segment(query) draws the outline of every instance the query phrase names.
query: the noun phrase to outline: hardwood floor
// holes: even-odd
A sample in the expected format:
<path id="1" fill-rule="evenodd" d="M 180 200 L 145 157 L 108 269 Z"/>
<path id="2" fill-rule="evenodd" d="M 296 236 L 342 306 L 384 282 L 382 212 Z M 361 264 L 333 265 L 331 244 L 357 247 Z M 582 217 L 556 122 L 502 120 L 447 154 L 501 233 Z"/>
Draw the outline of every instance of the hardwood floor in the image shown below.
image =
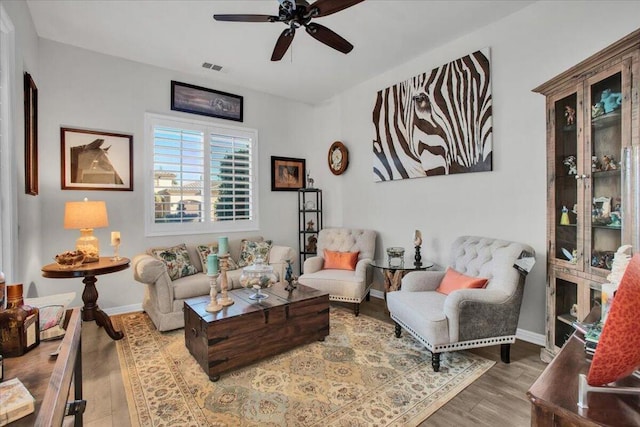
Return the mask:
<path id="1" fill-rule="evenodd" d="M 546 366 L 539 358 L 540 347 L 523 341 L 518 341 L 511 347 L 511 363 L 507 365 L 500 362 L 500 347 L 494 346 L 471 350 L 475 354 L 497 362 L 491 369 L 426 420 L 420 426 L 487 426 L 504 425 L 513 426 L 530 426 L 530 404 L 525 393 Z M 84 322 L 82 328 L 82 341 L 84 394 L 87 404 L 84 421 L 86 427 L 131 426 L 115 343 L 105 332 L 93 322 Z M 370 302 L 362 302 L 360 314 L 377 318 L 384 321 L 392 322 L 384 309 L 384 301 L 373 297 Z"/>

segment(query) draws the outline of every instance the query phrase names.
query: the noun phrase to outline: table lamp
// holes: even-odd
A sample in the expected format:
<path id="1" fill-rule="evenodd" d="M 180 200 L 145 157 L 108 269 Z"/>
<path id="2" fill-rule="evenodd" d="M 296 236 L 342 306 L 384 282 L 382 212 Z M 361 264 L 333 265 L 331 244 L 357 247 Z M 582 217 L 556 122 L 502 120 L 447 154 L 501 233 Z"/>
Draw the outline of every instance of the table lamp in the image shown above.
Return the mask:
<path id="1" fill-rule="evenodd" d="M 65 206 L 64 229 L 80 229 L 81 236 L 76 240 L 76 250 L 82 250 L 85 254 L 85 263 L 99 261 L 99 241 L 93 234 L 93 228 L 108 227 L 108 221 L 106 205 L 104 201 L 90 201 L 86 198 L 82 202 L 66 202 Z"/>

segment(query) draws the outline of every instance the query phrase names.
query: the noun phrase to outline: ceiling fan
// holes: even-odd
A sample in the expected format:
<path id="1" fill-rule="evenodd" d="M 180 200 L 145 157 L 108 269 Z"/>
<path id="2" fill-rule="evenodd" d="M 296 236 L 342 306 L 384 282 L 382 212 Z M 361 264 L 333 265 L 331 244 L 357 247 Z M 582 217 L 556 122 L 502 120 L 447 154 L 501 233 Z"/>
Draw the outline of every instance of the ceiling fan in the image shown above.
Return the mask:
<path id="1" fill-rule="evenodd" d="M 280 35 L 273 50 L 271 61 L 280 61 L 291 44 L 298 28 L 305 27 L 306 32 L 319 41 L 345 54 L 349 53 L 353 49 L 353 45 L 336 33 L 326 27 L 310 21 L 314 18 L 326 16 L 341 11 L 365 0 L 318 0 L 311 4 L 305 0 L 278 0 L 280 4 L 278 15 L 242 14 L 214 14 L 213 18 L 217 21 L 242 22 L 284 22 L 288 27 Z"/>

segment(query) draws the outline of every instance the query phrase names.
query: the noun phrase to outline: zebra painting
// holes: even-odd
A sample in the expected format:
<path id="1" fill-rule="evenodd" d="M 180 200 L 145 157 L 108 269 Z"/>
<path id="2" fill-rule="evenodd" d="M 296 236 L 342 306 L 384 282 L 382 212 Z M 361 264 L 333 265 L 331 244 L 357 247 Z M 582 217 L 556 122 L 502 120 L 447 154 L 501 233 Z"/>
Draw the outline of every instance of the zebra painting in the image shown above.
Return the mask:
<path id="1" fill-rule="evenodd" d="M 377 93 L 373 114 L 375 133 L 373 144 L 374 159 L 373 172 L 376 181 L 383 181 L 459 173 L 487 171 L 492 170 L 492 104 L 490 72 L 489 49 L 483 49 L 434 69 L 429 73 L 424 73 L 382 90 Z"/>

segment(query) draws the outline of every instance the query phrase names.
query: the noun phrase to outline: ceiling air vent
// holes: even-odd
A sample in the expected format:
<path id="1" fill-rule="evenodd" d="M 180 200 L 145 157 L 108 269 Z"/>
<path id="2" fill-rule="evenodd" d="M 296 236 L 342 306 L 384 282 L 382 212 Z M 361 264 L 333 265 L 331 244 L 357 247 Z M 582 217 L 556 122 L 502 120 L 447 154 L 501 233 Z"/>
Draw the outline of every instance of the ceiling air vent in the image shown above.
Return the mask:
<path id="1" fill-rule="evenodd" d="M 219 65 L 216 65 L 206 62 L 205 61 L 202 65 L 203 69 L 204 68 L 210 69 L 214 71 L 221 71 L 223 67 Z"/>

